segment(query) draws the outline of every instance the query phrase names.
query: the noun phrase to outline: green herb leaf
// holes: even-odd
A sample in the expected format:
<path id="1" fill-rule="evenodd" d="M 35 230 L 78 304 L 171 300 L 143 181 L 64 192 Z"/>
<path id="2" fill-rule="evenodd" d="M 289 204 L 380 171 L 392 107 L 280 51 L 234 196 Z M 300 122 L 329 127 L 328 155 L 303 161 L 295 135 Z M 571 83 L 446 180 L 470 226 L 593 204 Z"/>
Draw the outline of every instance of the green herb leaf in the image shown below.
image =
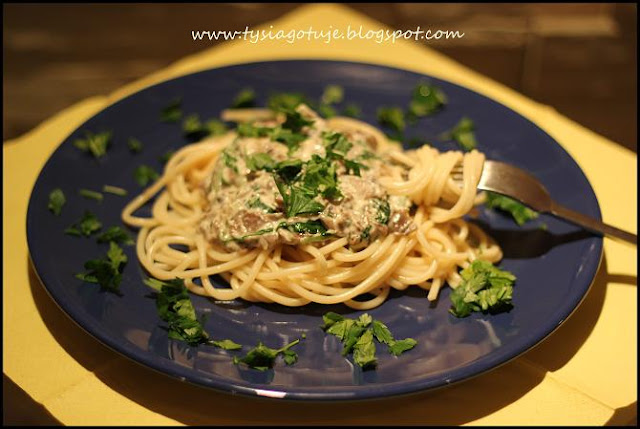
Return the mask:
<path id="1" fill-rule="evenodd" d="M 306 97 L 302 94 L 298 93 L 278 93 L 270 96 L 267 103 L 268 108 L 275 111 L 279 111 L 281 109 L 295 109 L 299 105 L 303 103 L 307 103 Z"/>
<path id="2" fill-rule="evenodd" d="M 353 355 L 354 362 L 364 369 L 375 367 L 377 363 L 377 359 L 375 355 L 376 351 L 371 330 L 367 329 L 358 339 L 354 346 Z"/>
<path id="3" fill-rule="evenodd" d="M 406 338 L 406 339 L 395 341 L 391 344 L 390 344 L 388 349 L 390 353 L 394 355 L 394 356 L 398 356 L 406 351 L 410 350 L 410 349 L 414 348 L 417 343 L 416 339 L 410 338 Z"/>
<path id="4" fill-rule="evenodd" d="M 134 177 L 137 183 L 141 186 L 147 186 L 151 182 L 156 180 L 161 176 L 157 172 L 150 167 L 146 165 L 140 165 L 135 169 L 134 173 Z"/>
<path id="5" fill-rule="evenodd" d="M 87 282 L 99 284 L 104 289 L 114 292 L 118 292 L 122 277 L 122 270 L 127 261 L 127 257 L 116 243 L 110 241 L 110 247 L 107 253 L 106 259 L 96 259 L 87 261 L 83 266 L 88 272 L 76 274 L 76 278 Z"/>
<path id="6" fill-rule="evenodd" d="M 70 227 L 65 230 L 65 233 L 71 235 L 81 236 L 83 235 L 88 237 L 102 228 L 102 224 L 94 214 L 89 211 L 85 211 L 85 212 L 81 219 Z"/>
<path id="7" fill-rule="evenodd" d="M 84 189 L 80 189 L 79 191 L 79 195 L 89 199 L 93 199 L 100 202 L 103 200 L 103 196 L 100 192 Z"/>
<path id="8" fill-rule="evenodd" d="M 304 118 L 302 114 L 295 110 L 287 108 L 281 108 L 279 111 L 285 114 L 285 122 L 280 126 L 284 129 L 290 130 L 294 133 L 299 133 L 303 127 L 312 125 L 314 121 L 313 120 Z"/>
<path id="9" fill-rule="evenodd" d="M 157 283 L 161 283 L 160 290 L 156 297 L 156 307 L 160 318 L 168 324 L 168 337 L 174 339 L 184 341 L 193 347 L 199 344 L 210 343 L 209 335 L 203 329 L 202 322 L 198 319 L 194 308 L 189 296 L 188 291 L 184 284 L 184 280 L 176 278 L 167 282 L 156 281 L 154 283 L 154 289 Z M 152 282 L 146 282 L 147 285 Z"/>
<path id="10" fill-rule="evenodd" d="M 342 102 L 344 97 L 344 90 L 341 86 L 335 85 L 329 85 L 325 87 L 325 88 L 323 93 L 321 97 L 321 102 L 325 104 L 334 104 Z"/>
<path id="11" fill-rule="evenodd" d="M 476 147 L 477 143 L 474 132 L 474 123 L 471 119 L 464 117 L 450 130 L 441 134 L 441 138 L 447 140 L 453 140 L 457 142 L 461 148 L 467 151 L 470 151 Z"/>
<path id="12" fill-rule="evenodd" d="M 362 115 L 361 109 L 358 105 L 354 104 L 348 104 L 343 110 L 343 115 L 349 117 L 356 118 L 360 118 Z"/>
<path id="13" fill-rule="evenodd" d="M 105 155 L 108 147 L 111 141 L 112 134 L 110 131 L 106 131 L 95 134 L 91 132 L 87 131 L 84 139 L 78 139 L 74 142 L 74 146 L 83 151 L 91 153 L 95 158 L 99 158 Z"/>
<path id="14" fill-rule="evenodd" d="M 128 245 L 133 245 L 134 241 L 124 229 L 118 226 L 112 226 L 98 236 L 97 239 L 98 243 L 114 242 L 119 244 Z"/>
<path id="15" fill-rule="evenodd" d="M 266 346 L 260 341 L 257 346 L 252 349 L 243 358 L 234 358 L 233 362 L 236 364 L 243 363 L 254 369 L 261 371 L 265 371 L 273 367 L 276 359 L 278 355 L 282 354 L 287 365 L 293 365 L 297 360 L 298 358 L 297 353 L 289 349 L 301 341 L 297 339 L 290 343 L 279 349 L 273 349 Z"/>
<path id="16" fill-rule="evenodd" d="M 487 207 L 500 210 L 511 215 L 518 225 L 522 226 L 527 222 L 536 218 L 540 215 L 537 212 L 527 207 L 516 200 L 503 195 L 491 192 L 486 192 L 487 198 L 485 204 Z"/>
<path id="17" fill-rule="evenodd" d="M 181 98 L 176 98 L 170 102 L 161 112 L 160 118 L 162 122 L 174 123 L 179 121 L 182 117 L 181 102 Z"/>
<path id="18" fill-rule="evenodd" d="M 108 185 L 104 185 L 103 187 L 103 191 L 109 193 L 120 196 L 126 196 L 128 192 L 124 189 L 119 187 Z"/>
<path id="19" fill-rule="evenodd" d="M 372 330 L 374 335 L 379 342 L 389 345 L 393 343 L 394 341 L 393 337 L 387 326 L 379 320 L 374 320 L 372 323 Z"/>
<path id="20" fill-rule="evenodd" d="M 406 127 L 403 110 L 398 107 L 380 107 L 377 111 L 377 117 L 378 121 L 381 125 L 389 127 L 393 130 L 400 133 L 403 132 Z"/>
<path id="21" fill-rule="evenodd" d="M 260 197 L 256 196 L 246 204 L 248 208 L 253 208 L 261 210 L 265 212 L 266 213 L 275 213 L 275 209 L 267 205 L 261 201 Z"/>
<path id="22" fill-rule="evenodd" d="M 246 158 L 246 164 L 249 169 L 254 171 L 261 170 L 272 171 L 276 164 L 274 160 L 266 153 L 256 153 L 251 155 Z"/>
<path id="23" fill-rule="evenodd" d="M 435 85 L 421 83 L 417 85 L 412 94 L 412 99 L 409 106 L 408 113 L 409 120 L 414 120 L 417 118 L 427 116 L 432 114 L 443 108 L 447 101 L 445 94 Z"/>
<path id="24" fill-rule="evenodd" d="M 369 314 L 365 313 L 359 316 L 357 320 L 349 319 L 330 311 L 323 316 L 324 323 L 321 327 L 326 333 L 331 334 L 340 339 L 343 344 L 342 356 L 345 356 L 353 352 L 353 361 L 364 370 L 374 368 L 377 364 L 376 351 L 374 338 L 379 342 L 387 345 L 389 353 L 397 356 L 404 352 L 413 348 L 417 343 L 414 339 L 408 338 L 402 340 L 396 341 L 385 324 L 378 320 L 373 319 Z"/>
<path id="25" fill-rule="evenodd" d="M 238 350 L 242 348 L 242 345 L 236 343 L 231 340 L 227 339 L 223 340 L 213 340 L 209 343 L 217 347 L 227 350 Z"/>
<path id="26" fill-rule="evenodd" d="M 256 94 L 253 89 L 249 88 L 245 88 L 238 93 L 235 97 L 232 103 L 232 108 L 243 108 L 254 107 L 256 102 Z"/>
<path id="27" fill-rule="evenodd" d="M 476 260 L 460 272 L 463 281 L 450 293 L 452 306 L 449 311 L 456 317 L 466 317 L 475 311 L 497 313 L 510 310 L 513 306 L 512 301 L 513 285 L 516 279 L 512 273 L 501 270 L 486 261 Z"/>
<path id="28" fill-rule="evenodd" d="M 285 213 L 285 217 L 293 217 L 302 214 L 316 214 L 320 212 L 324 209 L 323 205 L 307 195 L 307 191 L 301 188 L 293 186 L 288 186 L 278 180 L 276 182 L 277 187 L 283 198 Z"/>
<path id="29" fill-rule="evenodd" d="M 60 188 L 55 188 L 49 195 L 48 209 L 57 216 L 60 215 L 62 208 L 66 202 L 65 196 L 63 192 Z"/>
<path id="30" fill-rule="evenodd" d="M 385 226 L 389 221 L 390 213 L 391 212 L 389 203 L 387 199 L 374 199 L 373 202 L 375 205 L 377 210 L 376 219 L 377 222 Z"/>
<path id="31" fill-rule="evenodd" d="M 127 143 L 129 150 L 133 153 L 138 153 L 142 151 L 143 146 L 141 142 L 137 139 L 133 137 L 129 138 Z"/>
<path id="32" fill-rule="evenodd" d="M 321 326 L 321 329 L 326 330 L 336 323 L 345 319 L 343 316 L 334 312 L 328 312 L 321 317 L 323 317 L 324 325 Z"/>

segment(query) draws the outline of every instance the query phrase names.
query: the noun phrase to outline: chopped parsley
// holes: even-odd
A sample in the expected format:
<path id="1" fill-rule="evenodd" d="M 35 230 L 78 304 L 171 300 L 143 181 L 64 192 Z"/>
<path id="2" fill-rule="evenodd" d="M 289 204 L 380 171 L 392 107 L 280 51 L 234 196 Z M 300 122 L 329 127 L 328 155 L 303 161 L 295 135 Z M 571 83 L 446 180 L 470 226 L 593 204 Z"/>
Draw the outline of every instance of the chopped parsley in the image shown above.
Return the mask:
<path id="1" fill-rule="evenodd" d="M 122 278 L 122 270 L 127 261 L 127 257 L 119 246 L 115 242 L 110 242 L 110 247 L 107 253 L 106 258 L 90 260 L 85 263 L 84 267 L 87 271 L 84 273 L 78 273 L 75 277 L 86 282 L 95 283 L 99 284 L 103 288 L 112 292 L 119 292 L 119 288 Z"/>
<path id="2" fill-rule="evenodd" d="M 182 126 L 184 136 L 191 139 L 201 139 L 211 135 L 215 136 L 224 134 L 227 130 L 226 124 L 220 120 L 216 119 L 211 119 L 203 123 L 202 123 L 198 114 L 191 114 L 184 119 Z"/>
<path id="3" fill-rule="evenodd" d="M 354 362 L 364 370 L 375 368 L 377 365 L 376 350 L 374 338 L 379 342 L 388 346 L 388 352 L 397 357 L 404 352 L 413 348 L 417 343 L 414 339 L 410 338 L 399 340 L 395 339 L 385 324 L 378 320 L 374 320 L 368 313 L 361 314 L 357 319 L 350 319 L 333 312 L 327 312 L 323 317 L 324 325 L 320 327 L 327 333 L 336 336 L 343 344 L 342 356 L 346 356 L 352 352 Z"/>
<path id="4" fill-rule="evenodd" d="M 280 126 L 284 129 L 289 130 L 294 133 L 299 133 L 303 127 L 312 125 L 314 121 L 309 119 L 304 118 L 302 114 L 294 109 L 286 108 L 280 108 L 279 111 L 285 114 L 285 122 Z"/>
<path id="5" fill-rule="evenodd" d="M 210 342 L 209 336 L 202 326 L 202 321 L 197 318 L 195 310 L 189 296 L 188 291 L 184 284 L 184 280 L 176 278 L 167 282 L 163 282 L 155 279 L 150 279 L 144 283 L 152 287 L 157 290 L 156 299 L 156 307 L 160 318 L 168 324 L 168 334 L 169 338 L 184 341 L 190 345 L 195 346 L 199 344 L 205 344 Z"/>
<path id="6" fill-rule="evenodd" d="M 306 98 L 303 94 L 299 93 L 279 93 L 275 94 L 272 94 L 268 99 L 267 105 L 270 110 L 278 111 L 281 109 L 295 109 L 299 105 L 307 102 Z"/>
<path id="7" fill-rule="evenodd" d="M 89 211 L 85 211 L 85 212 L 80 220 L 71 226 L 64 230 L 65 234 L 77 236 L 83 236 L 83 235 L 87 237 L 98 231 L 102 228 L 102 224 L 95 215 Z"/>
<path id="8" fill-rule="evenodd" d="M 49 194 L 48 209 L 57 216 L 60 215 L 62 208 L 66 202 L 65 196 L 63 192 L 60 188 L 56 188 Z"/>
<path id="9" fill-rule="evenodd" d="M 92 199 L 93 199 L 100 202 L 103 200 L 103 196 L 100 192 L 84 189 L 80 189 L 78 194 L 85 198 Z"/>
<path id="10" fill-rule="evenodd" d="M 139 165 L 134 171 L 134 177 L 137 183 L 141 186 L 146 186 L 151 182 L 158 179 L 160 176 L 155 170 L 150 167 L 146 165 Z"/>
<path id="11" fill-rule="evenodd" d="M 142 150 L 143 146 L 140 140 L 132 137 L 130 137 L 127 143 L 129 150 L 133 153 L 140 153 Z"/>
<path id="12" fill-rule="evenodd" d="M 203 318 L 198 319 L 187 289 L 184 284 L 184 280 L 178 278 L 164 282 L 154 278 L 147 278 L 143 283 L 152 288 L 156 291 L 156 307 L 160 318 L 168 324 L 167 330 L 169 338 L 184 341 L 192 346 L 196 346 L 200 344 L 207 344 L 228 350 L 239 350 L 242 346 L 228 339 L 220 340 L 214 340 L 210 339 L 209 334 L 203 329 Z"/>
<path id="13" fill-rule="evenodd" d="M 127 195 L 127 191 L 125 189 L 118 187 L 110 185 L 104 185 L 103 188 L 103 192 L 105 192 L 120 196 L 125 196 Z"/>
<path id="14" fill-rule="evenodd" d="M 317 214 L 324 209 L 323 205 L 313 199 L 314 195 L 310 195 L 308 191 L 298 186 L 287 185 L 280 180 L 276 180 L 277 187 L 283 199 L 284 209 L 284 213 L 286 217 L 293 217 L 302 214 Z"/>
<path id="15" fill-rule="evenodd" d="M 399 133 L 402 133 L 406 127 L 405 119 L 404 114 L 401 108 L 397 107 L 380 107 L 377 111 L 377 118 L 380 125 L 386 126 Z"/>
<path id="16" fill-rule="evenodd" d="M 471 151 L 472 149 L 476 148 L 477 144 L 476 138 L 474 132 L 474 122 L 470 119 L 464 116 L 452 129 L 441 134 L 441 138 L 445 140 L 452 140 L 457 142 L 461 148 L 467 151 Z"/>
<path id="17" fill-rule="evenodd" d="M 337 115 L 337 109 L 332 105 L 343 102 L 344 96 L 344 90 L 341 86 L 335 85 L 328 85 L 324 90 L 322 95 L 320 99 L 320 103 L 317 108 L 319 112 L 323 117 L 328 118 L 333 117 Z"/>
<path id="18" fill-rule="evenodd" d="M 129 245 L 133 245 L 134 241 L 124 229 L 118 226 L 112 226 L 98 236 L 97 239 L 98 243 L 102 243 L 113 242 L 120 244 Z"/>
<path id="19" fill-rule="evenodd" d="M 344 116 L 355 118 L 358 118 L 362 116 L 362 112 L 360 107 L 356 104 L 351 103 L 344 107 L 343 112 L 342 112 Z"/>
<path id="20" fill-rule="evenodd" d="M 261 210 L 265 212 L 266 213 L 275 213 L 275 209 L 269 206 L 262 202 L 260 198 L 257 196 L 251 200 L 247 203 L 247 207 L 249 208 L 253 208 Z"/>
<path id="21" fill-rule="evenodd" d="M 296 363 L 298 359 L 297 353 L 289 349 L 300 342 L 301 340 L 297 339 L 279 349 L 273 349 L 266 346 L 260 341 L 257 346 L 252 349 L 242 358 L 234 357 L 233 362 L 235 365 L 243 363 L 252 368 L 261 371 L 265 371 L 273 367 L 278 356 L 282 355 L 286 364 L 288 365 L 292 365 Z"/>
<path id="22" fill-rule="evenodd" d="M 420 83 L 415 88 L 412 94 L 412 98 L 410 102 L 407 115 L 410 120 L 430 115 L 443 108 L 447 101 L 447 99 L 443 91 L 436 86 L 430 84 Z"/>
<path id="23" fill-rule="evenodd" d="M 343 87 L 336 85 L 329 85 L 325 87 L 320 101 L 324 104 L 336 104 L 342 102 L 344 98 L 344 91 Z"/>
<path id="24" fill-rule="evenodd" d="M 235 97 L 232 103 L 232 108 L 245 108 L 254 107 L 256 103 L 256 94 L 253 89 L 249 88 L 245 88 L 238 93 Z"/>
<path id="25" fill-rule="evenodd" d="M 237 161 L 235 157 L 234 157 L 228 153 L 227 149 L 225 149 L 222 153 L 222 159 L 225 166 L 232 169 L 233 171 L 238 172 L 238 170 L 236 164 Z"/>
<path id="26" fill-rule="evenodd" d="M 376 221 L 381 224 L 385 225 L 388 223 L 390 215 L 390 206 L 388 200 L 384 199 L 373 199 L 374 203 L 376 206 L 377 212 L 376 217 Z"/>
<path id="27" fill-rule="evenodd" d="M 179 121 L 182 116 L 181 103 L 181 98 L 175 98 L 164 108 L 162 110 L 160 116 L 161 121 L 169 123 L 175 123 Z"/>
<path id="28" fill-rule="evenodd" d="M 257 153 L 251 155 L 246 158 L 246 164 L 249 169 L 255 171 L 260 170 L 264 170 L 271 171 L 275 166 L 275 161 L 266 153 Z"/>
<path id="29" fill-rule="evenodd" d="M 518 225 L 522 226 L 529 221 L 535 219 L 539 216 L 539 213 L 529 208 L 518 201 L 509 197 L 493 192 L 487 192 L 485 205 L 490 208 L 497 209 L 510 214 Z"/>
<path id="30" fill-rule="evenodd" d="M 449 311 L 455 316 L 460 318 L 469 316 L 473 312 L 488 312 L 493 314 L 509 310 L 513 307 L 512 302 L 513 285 L 516 279 L 512 273 L 499 269 L 489 262 L 480 260 L 475 260 L 466 268 L 460 271 L 462 282 L 451 292 L 450 297 L 452 305 Z"/>
<path id="31" fill-rule="evenodd" d="M 91 132 L 87 131 L 84 139 L 76 139 L 73 144 L 76 147 L 82 151 L 91 153 L 95 158 L 99 158 L 105 155 L 108 147 L 111 142 L 112 133 L 109 131 L 105 131 L 95 134 Z"/>

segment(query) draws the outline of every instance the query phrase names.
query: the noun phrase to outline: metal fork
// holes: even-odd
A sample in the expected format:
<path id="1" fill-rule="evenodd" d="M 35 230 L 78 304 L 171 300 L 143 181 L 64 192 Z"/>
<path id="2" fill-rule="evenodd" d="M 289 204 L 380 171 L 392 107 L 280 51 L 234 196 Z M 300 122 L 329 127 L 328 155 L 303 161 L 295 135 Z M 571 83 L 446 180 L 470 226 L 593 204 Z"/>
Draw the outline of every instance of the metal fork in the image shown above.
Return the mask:
<path id="1" fill-rule="evenodd" d="M 478 186 L 479 190 L 491 191 L 515 199 L 539 212 L 548 213 L 554 216 L 574 223 L 592 232 L 608 235 L 637 245 L 637 235 L 622 230 L 562 206 L 554 201 L 547 190 L 535 177 L 521 169 L 508 164 L 497 161 L 486 160 Z M 462 166 L 459 162 L 452 171 L 451 177 L 459 183 L 462 179 Z"/>

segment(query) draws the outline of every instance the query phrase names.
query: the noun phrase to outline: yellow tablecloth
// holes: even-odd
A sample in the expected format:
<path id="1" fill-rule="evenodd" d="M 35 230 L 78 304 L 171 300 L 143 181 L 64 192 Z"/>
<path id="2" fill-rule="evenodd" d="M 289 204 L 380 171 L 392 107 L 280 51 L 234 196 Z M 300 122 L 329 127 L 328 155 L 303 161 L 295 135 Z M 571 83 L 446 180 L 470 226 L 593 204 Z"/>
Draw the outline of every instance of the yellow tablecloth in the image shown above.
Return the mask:
<path id="1" fill-rule="evenodd" d="M 582 305 L 554 334 L 531 351 L 489 373 L 451 387 L 408 397 L 379 400 L 375 403 L 295 404 L 232 396 L 181 383 L 139 365 L 107 349 L 75 325 L 55 306 L 29 267 L 25 223 L 29 195 L 38 173 L 50 154 L 74 128 L 116 100 L 157 82 L 204 69 L 238 63 L 278 59 L 329 59 L 359 61 L 397 67 L 441 77 L 491 97 L 529 118 L 556 139 L 576 159 L 595 189 L 605 222 L 635 232 L 637 220 L 637 155 L 563 117 L 549 107 L 534 102 L 416 42 L 381 43 L 363 40 L 289 43 L 277 41 L 254 44 L 235 40 L 186 58 L 161 71 L 125 87 L 105 97 L 93 97 L 64 110 L 25 135 L 4 144 L 3 291 L 4 373 L 65 425 L 276 424 L 368 424 L 583 425 L 624 424 L 636 418 L 637 384 L 637 247 L 605 239 L 603 261 L 592 288 Z M 289 29 L 324 29 L 363 25 L 366 30 L 386 27 L 343 6 L 312 3 L 260 28 Z"/>

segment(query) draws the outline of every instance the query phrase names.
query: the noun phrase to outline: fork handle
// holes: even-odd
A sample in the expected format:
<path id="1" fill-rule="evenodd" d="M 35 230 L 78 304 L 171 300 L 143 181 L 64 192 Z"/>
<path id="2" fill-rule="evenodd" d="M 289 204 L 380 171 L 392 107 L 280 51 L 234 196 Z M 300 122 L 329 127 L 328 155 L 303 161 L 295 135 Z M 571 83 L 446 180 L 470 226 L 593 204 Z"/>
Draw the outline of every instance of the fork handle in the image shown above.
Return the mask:
<path id="1" fill-rule="evenodd" d="M 631 243 L 637 246 L 637 235 L 630 233 L 606 224 L 557 204 L 553 203 L 549 212 L 554 215 L 579 225 L 591 231 L 608 235 Z"/>

